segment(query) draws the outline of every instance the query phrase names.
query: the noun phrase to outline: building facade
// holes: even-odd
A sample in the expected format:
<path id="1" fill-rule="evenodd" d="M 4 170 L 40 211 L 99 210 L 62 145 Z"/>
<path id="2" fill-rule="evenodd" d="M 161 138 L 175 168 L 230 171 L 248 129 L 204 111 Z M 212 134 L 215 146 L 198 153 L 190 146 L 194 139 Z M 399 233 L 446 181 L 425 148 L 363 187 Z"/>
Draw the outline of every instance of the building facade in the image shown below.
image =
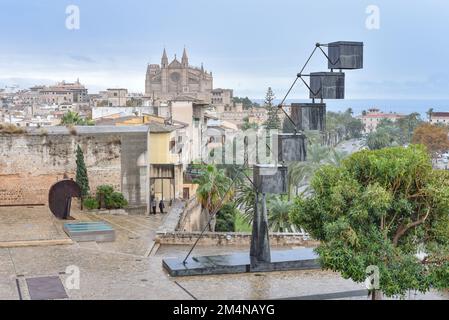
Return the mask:
<path id="1" fill-rule="evenodd" d="M 364 132 L 366 133 L 370 133 L 376 131 L 377 127 L 383 119 L 390 120 L 394 122 L 399 119 L 404 117 L 405 116 L 400 114 L 394 113 L 384 113 L 379 110 L 380 109 L 375 108 L 371 108 L 365 113 L 360 116 L 356 117 L 361 120 L 364 126 Z"/>
<path id="2" fill-rule="evenodd" d="M 168 58 L 165 49 L 164 49 L 160 64 L 149 64 L 147 68 L 145 84 L 145 95 L 153 99 L 153 103 L 157 104 L 163 102 L 167 102 L 175 99 L 180 96 L 188 97 L 194 99 L 200 100 L 207 103 L 211 103 L 211 92 L 213 88 L 213 81 L 212 72 L 208 72 L 201 66 L 200 68 L 189 65 L 189 60 L 185 49 L 184 49 L 181 61 L 177 60 L 176 55 L 172 62 L 168 63 Z"/>
<path id="3" fill-rule="evenodd" d="M 82 103 L 86 103 L 89 99 L 88 95 L 88 91 L 78 80 L 74 83 L 67 83 L 63 81 L 53 86 L 45 87 L 38 90 L 40 103 L 49 104 L 61 104 Z"/>
<path id="4" fill-rule="evenodd" d="M 449 112 L 432 112 L 430 116 L 429 122 L 432 124 L 442 124 L 449 125 Z"/>

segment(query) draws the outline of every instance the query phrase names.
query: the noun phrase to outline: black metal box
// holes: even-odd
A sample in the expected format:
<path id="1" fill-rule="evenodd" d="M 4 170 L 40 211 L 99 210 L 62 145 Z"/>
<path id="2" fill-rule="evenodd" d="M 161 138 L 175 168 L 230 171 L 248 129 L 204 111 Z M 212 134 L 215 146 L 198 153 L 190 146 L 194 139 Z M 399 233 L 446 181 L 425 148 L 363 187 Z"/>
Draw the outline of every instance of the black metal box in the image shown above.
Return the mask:
<path id="1" fill-rule="evenodd" d="M 363 42 L 337 41 L 339 42 L 328 43 L 328 58 L 329 56 L 328 67 L 330 69 L 363 69 Z"/>
<path id="2" fill-rule="evenodd" d="M 325 99 L 344 99 L 345 87 L 345 74 L 341 72 L 317 72 L 310 74 L 310 98 Z"/>
<path id="3" fill-rule="evenodd" d="M 326 127 L 326 104 L 322 103 L 291 103 L 291 118 L 295 123 L 298 131 L 313 130 L 324 131 Z"/>
<path id="4" fill-rule="evenodd" d="M 287 185 L 288 178 L 287 175 L 287 167 L 279 165 L 258 164 L 253 166 L 253 180 L 255 185 L 258 192 L 263 193 L 283 194 L 287 193 L 288 188 Z"/>
<path id="5" fill-rule="evenodd" d="M 306 136 L 301 133 L 282 133 L 273 135 L 274 142 L 277 142 L 278 154 L 278 161 L 280 162 L 305 161 L 307 153 L 306 148 Z"/>

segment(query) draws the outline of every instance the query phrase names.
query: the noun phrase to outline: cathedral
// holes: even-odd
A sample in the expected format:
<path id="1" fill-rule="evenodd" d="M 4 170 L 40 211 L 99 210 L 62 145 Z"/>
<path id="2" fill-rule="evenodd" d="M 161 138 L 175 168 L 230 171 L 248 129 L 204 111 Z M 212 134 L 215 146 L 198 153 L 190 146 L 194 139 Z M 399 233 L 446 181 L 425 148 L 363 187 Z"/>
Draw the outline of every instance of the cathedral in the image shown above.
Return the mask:
<path id="1" fill-rule="evenodd" d="M 154 103 L 166 102 L 178 98 L 184 98 L 201 100 L 210 104 L 212 95 L 213 81 L 212 72 L 206 72 L 201 64 L 201 68 L 189 66 L 189 61 L 185 47 L 184 49 L 181 61 L 177 61 L 176 54 L 173 61 L 169 63 L 165 49 L 164 49 L 160 65 L 156 64 L 149 64 L 147 68 L 145 84 L 145 94 L 153 99 Z"/>

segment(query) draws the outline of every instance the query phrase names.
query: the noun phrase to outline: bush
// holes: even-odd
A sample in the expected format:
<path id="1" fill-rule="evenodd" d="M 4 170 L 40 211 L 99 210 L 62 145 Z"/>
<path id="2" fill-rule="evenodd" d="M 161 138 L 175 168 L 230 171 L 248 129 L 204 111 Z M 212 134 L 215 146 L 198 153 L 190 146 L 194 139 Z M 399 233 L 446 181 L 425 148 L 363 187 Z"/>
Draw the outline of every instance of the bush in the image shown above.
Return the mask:
<path id="1" fill-rule="evenodd" d="M 118 209 L 126 207 L 128 204 L 127 200 L 124 198 L 123 194 L 119 192 L 114 192 L 112 185 L 102 185 L 97 187 L 97 200 L 99 204 L 100 208 L 113 209 Z"/>
<path id="2" fill-rule="evenodd" d="M 114 191 L 113 186 L 109 185 L 102 185 L 98 186 L 96 191 L 97 197 L 100 195 L 108 196 L 112 194 Z"/>
<path id="3" fill-rule="evenodd" d="M 237 212 L 236 208 L 232 205 L 231 204 L 227 204 L 222 207 L 222 209 L 218 212 L 217 217 L 215 229 L 216 232 L 234 232 L 235 230 L 235 221 Z"/>
<path id="4" fill-rule="evenodd" d="M 84 207 L 85 207 L 90 210 L 97 209 L 99 208 L 99 203 L 96 198 L 92 197 L 87 197 L 83 202 Z"/>
<path id="5" fill-rule="evenodd" d="M 105 198 L 105 207 L 108 209 L 120 209 L 126 207 L 128 204 L 127 200 L 124 197 L 122 193 L 117 192 L 113 192 L 110 196 Z"/>

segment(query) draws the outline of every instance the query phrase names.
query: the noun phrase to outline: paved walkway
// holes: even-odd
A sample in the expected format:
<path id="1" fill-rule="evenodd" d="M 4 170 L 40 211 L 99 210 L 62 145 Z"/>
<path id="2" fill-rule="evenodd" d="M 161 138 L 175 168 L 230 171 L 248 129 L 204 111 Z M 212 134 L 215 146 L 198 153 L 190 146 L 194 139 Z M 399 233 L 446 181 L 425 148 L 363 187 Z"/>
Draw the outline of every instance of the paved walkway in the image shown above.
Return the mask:
<path id="1" fill-rule="evenodd" d="M 22 241 L 45 240 L 68 239 L 68 238 L 59 226 L 57 219 L 53 217 L 48 208 L 44 207 L 0 207 L 0 242 Z"/>
<path id="2" fill-rule="evenodd" d="M 177 257 L 185 255 L 190 247 L 183 246 L 163 246 L 154 254 L 148 255 L 155 232 L 163 222 L 165 215 L 149 216 L 103 216 L 81 213 L 75 213 L 76 220 L 105 220 L 116 228 L 117 240 L 112 243 L 103 243 L 87 242 L 68 245 L 33 247 L 0 248 L 0 299 L 19 299 L 19 288 L 23 299 L 29 299 L 26 282 L 28 278 L 47 276 L 58 276 L 65 286 L 69 299 L 269 299 L 304 298 L 316 296 L 353 299 L 366 299 L 366 297 L 345 297 L 355 292 L 363 292 L 363 285 L 344 279 L 336 273 L 324 271 L 295 271 L 266 273 L 175 278 L 169 277 L 162 267 L 162 259 L 166 257 Z M 24 233 L 22 239 L 35 238 L 36 235 L 60 235 L 61 222 L 46 216 L 48 208 L 31 208 L 32 216 L 37 217 L 37 225 L 25 229 L 20 222 L 16 226 L 22 226 L 23 230 L 38 230 L 42 228 L 43 232 Z M 240 251 L 248 252 L 249 248 L 221 247 L 199 247 L 194 250 L 194 255 L 219 254 Z M 65 282 L 70 278 L 70 274 L 64 274 L 69 266 L 77 266 L 80 271 L 80 289 L 70 289 Z M 420 295 L 414 298 L 449 299 L 447 295 L 432 292 L 424 296 Z M 6 221 L 14 221 L 19 218 L 6 217 L 5 209 L 0 207 L 1 217 Z M 25 208 L 8 208 L 9 215 L 13 212 L 21 214 Z M 20 239 L 18 231 L 10 232 L 14 239 Z M 49 221 L 51 225 L 45 225 L 44 221 Z M 0 226 L 5 230 L 2 219 Z M 8 226 L 14 228 L 14 223 Z"/>

